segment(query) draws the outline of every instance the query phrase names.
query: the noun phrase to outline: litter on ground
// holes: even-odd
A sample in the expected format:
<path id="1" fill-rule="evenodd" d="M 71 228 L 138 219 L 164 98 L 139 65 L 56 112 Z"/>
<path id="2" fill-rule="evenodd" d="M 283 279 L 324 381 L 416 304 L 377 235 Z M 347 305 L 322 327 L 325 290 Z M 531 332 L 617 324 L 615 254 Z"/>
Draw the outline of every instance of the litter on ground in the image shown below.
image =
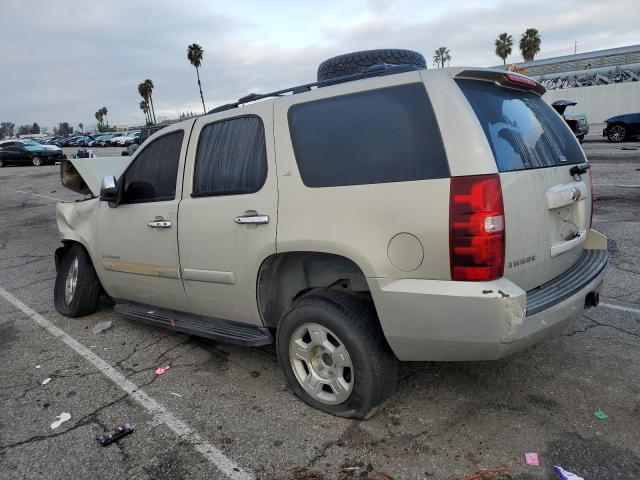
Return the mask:
<path id="1" fill-rule="evenodd" d="M 50 377 L 48 377 L 44 379 L 41 383 L 41 385 L 46 385 L 51 382 L 52 378 Z"/>
<path id="2" fill-rule="evenodd" d="M 50 425 L 52 429 L 56 429 L 63 423 L 67 421 L 71 418 L 71 414 L 67 412 L 63 412 L 55 418 L 59 419 L 55 421 Z"/>
<path id="3" fill-rule="evenodd" d="M 93 334 L 97 334 L 108 329 L 112 326 L 112 321 L 102 321 L 95 325 L 93 329 Z"/>
<path id="4" fill-rule="evenodd" d="M 561 480 L 585 480 L 581 477 L 580 477 L 573 473 L 569 472 L 558 466 L 554 466 L 554 469 L 559 476 Z"/>
<path id="5" fill-rule="evenodd" d="M 604 411 L 599 410 L 595 412 L 592 415 L 598 419 L 603 420 L 609 417 L 608 416 Z"/>
<path id="6" fill-rule="evenodd" d="M 98 442 L 103 446 L 106 446 L 131 433 L 134 431 L 134 427 L 128 422 L 126 422 L 122 425 L 117 427 L 113 430 L 105 433 L 97 437 Z"/>
<path id="7" fill-rule="evenodd" d="M 538 453 L 525 453 L 525 461 L 527 465 L 539 466 L 539 457 Z"/>
<path id="8" fill-rule="evenodd" d="M 163 367 L 158 367 L 155 371 L 155 372 L 157 375 L 161 375 L 165 373 L 170 367 L 168 364 L 167 366 Z"/>

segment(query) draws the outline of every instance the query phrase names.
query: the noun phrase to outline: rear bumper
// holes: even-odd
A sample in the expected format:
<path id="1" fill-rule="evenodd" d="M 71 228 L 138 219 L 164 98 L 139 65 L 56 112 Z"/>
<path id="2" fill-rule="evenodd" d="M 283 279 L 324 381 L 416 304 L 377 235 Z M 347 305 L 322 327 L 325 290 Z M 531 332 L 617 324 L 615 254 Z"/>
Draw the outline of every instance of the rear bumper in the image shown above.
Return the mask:
<path id="1" fill-rule="evenodd" d="M 458 282 L 408 279 L 402 280 L 368 279 L 385 336 L 399 360 L 413 361 L 493 360 L 527 348 L 549 338 L 560 335 L 583 314 L 587 295 L 601 290 L 608 256 L 606 250 L 586 250 L 579 262 L 561 276 L 533 291 L 526 292 L 506 278 L 490 282 Z"/>

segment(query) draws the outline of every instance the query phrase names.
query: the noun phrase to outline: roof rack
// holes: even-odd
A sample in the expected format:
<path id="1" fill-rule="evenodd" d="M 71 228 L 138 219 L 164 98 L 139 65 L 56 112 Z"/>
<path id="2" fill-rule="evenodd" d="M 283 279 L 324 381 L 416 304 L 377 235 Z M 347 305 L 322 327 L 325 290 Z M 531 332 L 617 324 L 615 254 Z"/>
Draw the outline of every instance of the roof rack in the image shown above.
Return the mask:
<path id="1" fill-rule="evenodd" d="M 398 65 L 385 63 L 372 66 L 361 72 L 330 79 L 296 86 L 264 94 L 251 93 L 239 99 L 235 102 L 219 106 L 207 112 L 207 114 L 216 113 L 233 109 L 245 104 L 266 98 L 283 96 L 288 93 L 293 95 L 309 91 L 314 87 L 318 88 L 376 76 L 383 76 L 419 70 L 418 66 L 407 64 Z"/>

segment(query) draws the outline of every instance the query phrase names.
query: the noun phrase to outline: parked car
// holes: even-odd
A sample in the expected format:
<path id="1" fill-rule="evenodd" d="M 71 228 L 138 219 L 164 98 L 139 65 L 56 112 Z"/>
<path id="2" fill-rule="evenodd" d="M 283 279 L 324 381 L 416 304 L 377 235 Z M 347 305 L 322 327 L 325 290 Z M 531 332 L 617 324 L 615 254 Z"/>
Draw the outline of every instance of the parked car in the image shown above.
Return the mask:
<path id="1" fill-rule="evenodd" d="M 57 220 L 63 245 L 56 252 L 55 307 L 64 315 L 76 317 L 93 313 L 103 290 L 115 301 L 117 312 L 149 324 L 247 346 L 275 343 L 278 359 L 291 390 L 311 406 L 336 415 L 366 419 L 375 414 L 394 389 L 397 361 L 495 360 L 562 333 L 598 301 L 607 260 L 606 237 L 591 228 L 592 197 L 590 165 L 570 129 L 541 97 L 546 89 L 532 79 L 514 73 L 487 69 L 426 70 L 424 58 L 415 52 L 382 50 L 344 55 L 325 62 L 318 70 L 319 81 L 263 95 L 253 95 L 157 131 L 130 157 L 63 161 L 61 176 L 64 185 L 93 199 L 57 205 Z"/>
<path id="2" fill-rule="evenodd" d="M 102 147 L 106 146 L 106 142 L 111 139 L 111 134 L 101 134 L 103 135 L 99 135 L 95 136 L 88 146 L 93 147 Z"/>
<path id="3" fill-rule="evenodd" d="M 581 113 L 566 113 L 567 108 L 577 105 L 577 102 L 570 100 L 556 100 L 551 105 L 563 117 L 580 143 L 583 143 L 585 135 L 587 135 L 589 131 L 589 126 L 586 115 Z"/>
<path id="4" fill-rule="evenodd" d="M 0 141 L 0 146 L 23 146 L 30 145 L 28 146 L 40 147 L 50 151 L 57 152 L 62 156 L 64 155 L 62 149 L 54 145 L 44 145 L 34 140 L 30 139 L 15 139 L 13 140 L 8 140 Z"/>
<path id="5" fill-rule="evenodd" d="M 41 166 L 53 163 L 62 159 L 64 156 L 61 151 L 56 151 L 44 148 L 44 146 L 38 145 L 26 144 L 20 141 L 6 142 L 0 145 L 0 167 L 13 164 L 30 164 L 36 166 Z"/>
<path id="6" fill-rule="evenodd" d="M 607 137 L 610 142 L 618 143 L 633 137 L 640 137 L 640 113 L 630 113 L 611 117 L 605 120 L 606 126 L 603 132 L 603 136 Z"/>

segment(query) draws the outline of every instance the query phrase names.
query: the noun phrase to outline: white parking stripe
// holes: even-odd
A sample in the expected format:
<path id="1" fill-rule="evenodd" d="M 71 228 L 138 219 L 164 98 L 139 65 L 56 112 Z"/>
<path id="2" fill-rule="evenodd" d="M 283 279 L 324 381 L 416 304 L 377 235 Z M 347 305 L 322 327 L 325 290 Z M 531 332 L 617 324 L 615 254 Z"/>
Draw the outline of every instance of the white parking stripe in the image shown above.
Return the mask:
<path id="1" fill-rule="evenodd" d="M 90 350 L 4 289 L 0 287 L 0 295 L 34 321 L 51 335 L 59 339 L 90 363 L 126 393 L 148 412 L 160 423 L 164 424 L 184 441 L 190 443 L 206 459 L 230 479 L 235 480 L 247 480 L 254 479 L 253 474 L 242 469 L 229 458 L 220 450 L 206 441 L 203 437 L 178 418 L 165 407 L 152 398 L 108 363 Z"/>
<path id="2" fill-rule="evenodd" d="M 67 202 L 64 200 L 60 199 L 43 195 L 30 192 L 21 190 L 17 190 L 7 189 L 8 190 L 18 193 L 28 194 L 27 195 L 39 197 L 51 200 L 58 202 Z"/>
<path id="3" fill-rule="evenodd" d="M 603 306 L 607 308 L 623 311 L 633 313 L 640 314 L 640 309 L 638 309 L 611 304 L 603 302 L 599 302 L 599 306 Z"/>

